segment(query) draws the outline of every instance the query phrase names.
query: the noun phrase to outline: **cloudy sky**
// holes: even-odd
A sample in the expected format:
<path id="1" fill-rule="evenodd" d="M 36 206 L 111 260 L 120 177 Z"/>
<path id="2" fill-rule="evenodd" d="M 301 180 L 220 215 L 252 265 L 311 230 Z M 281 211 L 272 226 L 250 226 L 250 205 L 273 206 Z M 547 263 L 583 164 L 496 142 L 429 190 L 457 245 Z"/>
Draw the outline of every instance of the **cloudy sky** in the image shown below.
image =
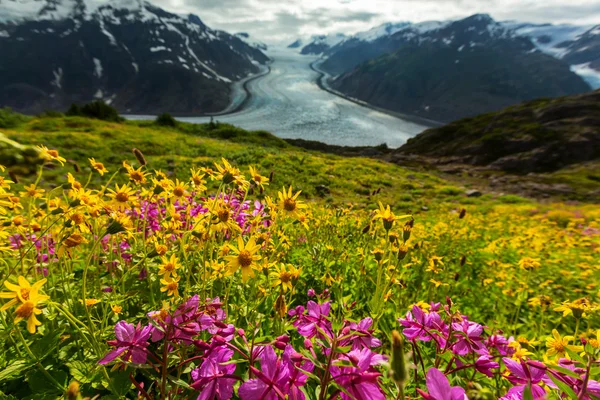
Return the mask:
<path id="1" fill-rule="evenodd" d="M 385 22 L 439 20 L 452 19 L 482 12 L 491 14 L 497 20 L 517 19 L 521 21 L 586 24 L 600 24 L 600 0 L 594 0 L 152 0 L 152 2 L 176 13 L 191 12 L 197 14 L 211 27 L 234 32 L 246 31 L 255 37 L 269 42 L 280 41 L 289 41 L 299 37 L 336 32 L 353 33 L 367 29 Z"/>

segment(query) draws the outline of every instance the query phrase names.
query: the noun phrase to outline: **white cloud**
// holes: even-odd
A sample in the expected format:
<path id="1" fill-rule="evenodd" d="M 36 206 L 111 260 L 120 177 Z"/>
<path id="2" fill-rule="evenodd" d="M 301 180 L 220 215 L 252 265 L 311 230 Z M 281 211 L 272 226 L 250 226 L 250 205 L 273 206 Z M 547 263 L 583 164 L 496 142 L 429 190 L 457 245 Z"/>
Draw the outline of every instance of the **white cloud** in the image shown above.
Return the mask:
<path id="1" fill-rule="evenodd" d="M 443 20 L 464 17 L 477 13 L 488 13 L 498 20 L 514 19 L 527 22 L 589 24 L 600 24 L 600 2 L 596 0 L 301 0 L 150 0 L 171 11 L 179 13 L 194 12 L 211 27 L 234 32 L 245 31 L 258 38 L 267 41 L 289 41 L 301 36 L 337 32 L 352 33 L 368 29 L 383 22 L 407 21 L 418 22 L 428 20 Z"/>

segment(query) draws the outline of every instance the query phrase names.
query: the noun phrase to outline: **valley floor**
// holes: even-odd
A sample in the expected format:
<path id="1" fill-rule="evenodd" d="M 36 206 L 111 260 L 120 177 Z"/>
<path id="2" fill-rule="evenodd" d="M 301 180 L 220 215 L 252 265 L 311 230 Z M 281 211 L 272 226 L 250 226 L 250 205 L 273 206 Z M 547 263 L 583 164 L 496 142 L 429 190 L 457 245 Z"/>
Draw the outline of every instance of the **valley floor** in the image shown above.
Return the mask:
<path id="1" fill-rule="evenodd" d="M 275 51 L 268 53 L 274 60 L 269 74 L 250 82 L 247 86 L 252 95 L 243 110 L 232 114 L 215 117 L 221 122 L 229 123 L 250 130 L 265 129 L 282 138 L 313 140 L 335 145 L 374 146 L 385 143 L 394 148 L 401 146 L 408 139 L 428 128 L 426 125 L 398 118 L 354 103 L 319 88 L 317 81 L 319 74 L 310 68 L 310 64 L 316 58 L 308 56 L 302 56 L 287 50 Z M 205 123 L 210 121 L 210 117 L 195 118 L 190 116 L 179 120 L 194 123 Z M 154 118 L 149 116 L 127 116 L 131 119 L 149 119 Z"/>

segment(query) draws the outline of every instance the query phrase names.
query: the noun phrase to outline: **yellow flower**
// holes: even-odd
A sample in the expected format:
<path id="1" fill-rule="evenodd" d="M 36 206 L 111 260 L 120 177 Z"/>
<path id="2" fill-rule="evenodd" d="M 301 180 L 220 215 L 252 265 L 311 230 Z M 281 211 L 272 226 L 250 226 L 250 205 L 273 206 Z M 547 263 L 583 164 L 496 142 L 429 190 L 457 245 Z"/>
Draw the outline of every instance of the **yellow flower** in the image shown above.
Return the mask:
<path id="1" fill-rule="evenodd" d="M 14 323 L 17 324 L 23 320 L 27 320 L 27 328 L 30 334 L 35 334 L 37 326 L 41 326 L 41 322 L 36 318 L 36 315 L 40 315 L 43 312 L 37 306 L 40 301 L 39 296 L 30 296 L 30 300 L 27 301 L 18 306 L 15 311 L 15 316 Z"/>
<path id="2" fill-rule="evenodd" d="M 391 210 L 390 206 L 384 207 L 382 202 L 380 200 L 379 205 L 379 209 L 375 211 L 375 216 L 374 214 L 373 220 L 381 219 L 385 230 L 388 231 L 392 228 L 394 221 L 401 219 L 411 218 L 411 215 L 405 215 L 397 217 Z"/>
<path id="3" fill-rule="evenodd" d="M 172 193 L 174 197 L 180 198 L 186 195 L 187 193 L 187 185 L 179 180 L 180 179 L 176 179 L 176 181 L 172 189 L 171 193 Z"/>
<path id="4" fill-rule="evenodd" d="M 109 191 L 108 197 L 112 198 L 114 203 L 120 206 L 125 206 L 131 201 L 135 199 L 135 190 L 131 188 L 126 184 L 120 187 L 117 184 L 115 190 L 111 189 L 107 190 Z"/>
<path id="5" fill-rule="evenodd" d="M 250 173 L 252 181 L 254 182 L 256 186 L 264 190 L 264 186 L 268 185 L 269 183 L 269 178 L 260 175 L 260 173 L 254 168 L 255 167 L 249 166 Z"/>
<path id="6" fill-rule="evenodd" d="M 294 273 L 287 270 L 285 264 L 282 263 L 280 266 L 275 266 L 275 271 L 270 274 L 273 280 L 273 287 L 281 286 L 284 292 L 292 289 L 292 281 L 294 278 Z"/>
<path id="7" fill-rule="evenodd" d="M 540 268 L 541 267 L 541 263 L 537 260 L 529 257 L 525 257 L 520 260 L 518 264 L 521 269 L 528 271 Z"/>
<path id="8" fill-rule="evenodd" d="M 582 346 L 569 345 L 570 341 L 574 340 L 573 336 L 566 336 L 562 337 L 556 329 L 552 329 L 552 337 L 549 337 L 546 341 L 546 346 L 548 349 L 546 353 L 547 357 L 557 357 L 570 359 L 567 350 L 570 350 L 574 352 L 579 352 L 583 350 Z"/>
<path id="9" fill-rule="evenodd" d="M 233 246 L 230 248 L 230 252 L 234 254 L 224 258 L 228 261 L 228 265 L 232 273 L 234 273 L 241 268 L 242 272 L 242 281 L 246 283 L 249 278 L 254 276 L 253 268 L 256 267 L 256 262 L 262 258 L 256 253 L 261 247 L 261 245 L 257 245 L 254 238 L 250 238 L 245 245 L 242 236 L 238 236 L 238 244 L 237 248 Z"/>
<path id="10" fill-rule="evenodd" d="M 430 279 L 430 282 L 434 284 L 436 288 L 439 288 L 441 286 L 449 286 L 449 284 L 441 282 L 442 281 L 437 281 L 433 279 Z"/>
<path id="11" fill-rule="evenodd" d="M 128 164 L 127 162 L 123 162 L 123 166 L 127 171 L 130 180 L 137 184 L 145 184 L 147 181 L 146 177 L 147 175 L 148 174 L 141 170 L 145 167 L 141 166 L 137 169 L 135 169 Z"/>
<path id="12" fill-rule="evenodd" d="M 35 184 L 32 184 L 28 186 L 24 186 L 25 191 L 19 193 L 21 197 L 40 198 L 41 198 L 45 190 L 36 188 Z"/>
<path id="13" fill-rule="evenodd" d="M 91 307 L 101 302 L 101 300 L 93 298 L 89 299 L 85 299 L 85 306 L 87 307 Z M 84 301 L 83 300 L 79 300 L 81 304 L 82 303 L 83 305 Z"/>
<path id="14" fill-rule="evenodd" d="M 594 308 L 589 300 L 585 298 L 581 298 L 571 302 L 565 301 L 559 306 L 554 308 L 555 311 L 563 312 L 563 317 L 571 315 L 578 319 L 586 316 L 588 312 L 592 311 Z"/>
<path id="15" fill-rule="evenodd" d="M 5 287 L 12 292 L 0 292 L 0 298 L 11 299 L 8 303 L 4 304 L 0 309 L 0 311 L 4 311 L 20 302 L 21 303 L 25 303 L 31 298 L 35 298 L 40 302 L 47 300 L 50 296 L 39 295 L 39 290 L 47 281 L 45 278 L 31 285 L 24 276 L 19 276 L 17 285 L 13 284 L 8 281 L 4 282 Z"/>
<path id="16" fill-rule="evenodd" d="M 516 360 L 527 357 L 527 356 L 532 355 L 533 355 L 533 353 L 522 347 L 520 343 L 517 341 L 516 341 L 509 343 L 509 347 L 513 348 L 515 351 L 512 357 L 512 358 Z"/>
<path id="17" fill-rule="evenodd" d="M 169 259 L 165 257 L 161 258 L 162 263 L 159 267 L 158 275 L 164 275 L 165 278 L 170 277 L 174 277 L 174 278 L 178 276 L 177 271 L 180 267 L 177 257 L 173 254 Z"/>
<path id="18" fill-rule="evenodd" d="M 93 169 L 100 173 L 101 176 L 108 172 L 103 163 L 99 162 L 97 162 L 94 158 L 90 158 L 88 159 Z"/>
<path id="19" fill-rule="evenodd" d="M 190 179 L 192 184 L 196 190 L 197 192 L 201 192 L 205 190 L 206 190 L 206 185 L 205 187 L 206 181 L 204 180 L 205 174 L 201 171 L 196 169 L 192 169 L 190 170 L 191 174 L 191 178 Z"/>
<path id="20" fill-rule="evenodd" d="M 78 182 L 74 176 L 70 173 L 68 173 L 67 176 L 68 183 L 71 184 L 71 188 L 75 190 L 79 190 L 83 187 L 80 182 Z"/>
<path id="21" fill-rule="evenodd" d="M 221 160 L 223 165 L 222 166 L 214 162 L 217 171 L 213 178 L 222 181 L 223 184 L 227 184 L 234 183 L 241 187 L 247 187 L 248 183 L 241 175 L 240 170 L 232 166 L 226 159 L 222 158 Z"/>
<path id="22" fill-rule="evenodd" d="M 211 220 L 211 230 L 218 232 L 229 231 L 237 232 L 241 232 L 241 228 L 234 219 L 234 215 L 230 206 L 221 200 L 215 199 L 212 203 L 208 205 L 209 210 L 211 210 L 212 217 Z"/>
<path id="23" fill-rule="evenodd" d="M 278 204 L 278 208 L 286 214 L 293 217 L 298 218 L 300 215 L 300 210 L 306 208 L 306 204 L 297 199 L 301 193 L 299 190 L 294 196 L 291 185 L 287 191 L 284 186 L 283 191 L 278 192 L 279 201 Z"/>
<path id="24" fill-rule="evenodd" d="M 589 339 L 588 342 L 593 348 L 598 349 L 600 348 L 600 330 L 597 330 L 596 333 L 596 338 L 594 339 Z"/>
<path id="25" fill-rule="evenodd" d="M 111 305 L 111 310 L 112 310 L 114 314 L 118 316 L 122 311 L 122 307 L 119 305 Z"/>
<path id="26" fill-rule="evenodd" d="M 47 147 L 43 146 L 37 146 L 39 153 L 40 158 L 41 158 L 47 161 L 51 161 L 55 160 L 59 162 L 60 164 L 64 166 L 64 162 L 66 162 L 66 159 L 60 156 L 57 150 L 49 150 Z"/>
<path id="27" fill-rule="evenodd" d="M 160 283 L 164 286 L 159 290 L 162 292 L 167 292 L 168 297 L 169 296 L 173 296 L 177 299 L 179 297 L 179 293 L 178 289 L 179 287 L 178 283 L 180 279 L 180 277 L 173 278 L 171 277 L 164 277 L 166 278 L 160 280 Z"/>

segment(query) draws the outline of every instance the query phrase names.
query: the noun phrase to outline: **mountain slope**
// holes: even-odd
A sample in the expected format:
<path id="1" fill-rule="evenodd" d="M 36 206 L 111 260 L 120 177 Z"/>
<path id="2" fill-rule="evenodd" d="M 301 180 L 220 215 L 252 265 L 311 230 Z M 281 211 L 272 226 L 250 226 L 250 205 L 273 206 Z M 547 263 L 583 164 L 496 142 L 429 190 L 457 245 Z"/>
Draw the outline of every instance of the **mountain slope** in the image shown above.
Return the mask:
<path id="1" fill-rule="evenodd" d="M 431 21 L 415 24 L 408 23 L 386 24 L 374 28 L 368 31 L 359 33 L 342 41 L 325 52 L 325 58 L 320 67 L 327 72 L 335 76 L 351 70 L 360 64 L 369 60 L 394 51 L 410 40 L 427 32 L 441 28 L 448 24 L 443 22 Z"/>
<path id="2" fill-rule="evenodd" d="M 561 98 L 536 100 L 496 112 L 457 121 L 440 128 L 430 129 L 410 140 L 396 152 L 396 156 L 416 155 L 436 158 L 440 163 L 455 163 L 487 166 L 509 172 L 525 174 L 531 172 L 552 172 L 571 165 L 600 159 L 600 89 L 586 94 Z"/>
<path id="3" fill-rule="evenodd" d="M 334 34 L 313 36 L 310 43 L 301 48 L 301 54 L 308 55 L 319 55 L 327 51 L 338 44 L 346 39 L 346 35 L 340 33 Z M 298 43 L 298 47 L 302 44 L 300 43 L 296 42 L 291 45 L 295 45 Z M 295 47 L 289 47 L 292 48 L 297 48 Z"/>
<path id="4" fill-rule="evenodd" d="M 258 48 L 250 46 L 241 38 L 208 28 L 196 15 L 184 17 L 169 13 L 147 2 L 136 0 L 123 0 L 111 2 L 98 2 L 90 0 L 66 0 L 24 1 L 4 0 L 0 5 L 0 54 L 0 105 L 12 107 L 22 112 L 35 113 L 49 108 L 64 109 L 74 102 L 85 102 L 95 99 L 102 99 L 118 108 L 121 112 L 142 113 L 156 113 L 166 111 L 177 113 L 198 113 L 219 111 L 229 104 L 230 82 L 259 71 L 259 65 L 269 60 Z"/>
<path id="5" fill-rule="evenodd" d="M 339 76 L 330 83 L 333 88 L 351 97 L 388 109 L 442 121 L 449 121 L 499 109 L 526 100 L 542 97 L 552 97 L 580 93 L 590 90 L 589 86 L 564 63 L 537 50 L 528 38 L 516 36 L 486 15 L 477 15 L 416 36 L 405 36 L 396 51 L 362 64 L 352 71 Z"/>

